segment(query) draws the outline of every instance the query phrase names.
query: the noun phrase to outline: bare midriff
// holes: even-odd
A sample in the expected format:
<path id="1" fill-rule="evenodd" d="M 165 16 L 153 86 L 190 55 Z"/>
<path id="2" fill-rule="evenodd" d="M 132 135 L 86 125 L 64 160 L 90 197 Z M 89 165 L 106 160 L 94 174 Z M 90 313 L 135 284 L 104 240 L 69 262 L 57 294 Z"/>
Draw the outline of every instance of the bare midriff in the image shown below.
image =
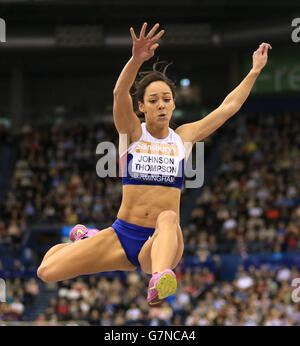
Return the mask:
<path id="1" fill-rule="evenodd" d="M 155 228 L 157 218 L 162 211 L 171 210 L 175 212 L 178 216 L 178 224 L 180 212 L 179 214 L 181 190 L 173 187 L 141 185 L 123 185 L 123 193 L 122 202 L 117 217 L 122 220 L 139 226 Z"/>

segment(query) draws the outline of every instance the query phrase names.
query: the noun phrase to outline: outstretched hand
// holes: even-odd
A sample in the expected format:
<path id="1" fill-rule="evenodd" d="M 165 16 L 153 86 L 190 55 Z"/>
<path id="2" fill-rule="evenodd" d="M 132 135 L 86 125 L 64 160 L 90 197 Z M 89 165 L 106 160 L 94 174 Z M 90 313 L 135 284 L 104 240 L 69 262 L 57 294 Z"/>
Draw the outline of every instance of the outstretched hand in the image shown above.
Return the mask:
<path id="1" fill-rule="evenodd" d="M 159 26 L 159 24 L 155 24 L 153 27 L 145 37 L 145 35 L 147 24 L 148 23 L 144 23 L 141 29 L 139 38 L 136 37 L 134 30 L 131 26 L 130 31 L 133 42 L 133 44 L 132 53 L 133 57 L 143 62 L 148 60 L 152 57 L 154 56 L 154 52 L 159 45 L 156 41 L 161 38 L 165 31 L 161 30 L 159 33 L 154 36 L 153 36 L 157 30 Z"/>
<path id="2" fill-rule="evenodd" d="M 259 72 L 263 69 L 267 62 L 268 58 L 268 50 L 272 48 L 270 44 L 266 43 L 263 42 L 255 52 L 254 50 L 253 57 L 253 68 L 254 70 Z"/>

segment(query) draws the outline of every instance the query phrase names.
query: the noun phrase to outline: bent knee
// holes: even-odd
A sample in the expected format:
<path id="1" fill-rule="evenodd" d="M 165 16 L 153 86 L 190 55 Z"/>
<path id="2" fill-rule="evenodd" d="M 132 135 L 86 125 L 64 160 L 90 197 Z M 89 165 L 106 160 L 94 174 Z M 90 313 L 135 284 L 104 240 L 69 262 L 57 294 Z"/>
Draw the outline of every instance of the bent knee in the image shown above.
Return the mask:
<path id="1" fill-rule="evenodd" d="M 54 282 L 57 281 L 50 277 L 50 272 L 47 266 L 43 265 L 42 265 L 38 268 L 37 273 L 38 278 L 44 282 L 49 283 Z"/>
<path id="2" fill-rule="evenodd" d="M 177 213 L 172 210 L 166 210 L 162 212 L 158 215 L 157 223 L 165 222 L 174 223 L 178 223 L 178 217 Z"/>

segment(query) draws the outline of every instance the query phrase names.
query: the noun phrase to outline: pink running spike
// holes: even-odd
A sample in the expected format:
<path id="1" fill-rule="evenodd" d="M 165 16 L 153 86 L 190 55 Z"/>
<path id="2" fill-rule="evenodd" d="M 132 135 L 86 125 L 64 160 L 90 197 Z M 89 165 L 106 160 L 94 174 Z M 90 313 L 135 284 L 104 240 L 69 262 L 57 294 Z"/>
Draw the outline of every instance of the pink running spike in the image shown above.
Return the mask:
<path id="1" fill-rule="evenodd" d="M 72 242 L 80 240 L 80 239 L 89 237 L 94 235 L 99 232 L 97 229 L 89 229 L 84 226 L 85 225 L 78 224 L 72 228 L 69 234 L 69 237 Z"/>
<path id="2" fill-rule="evenodd" d="M 175 293 L 177 288 L 177 284 L 176 277 L 174 273 L 171 269 L 167 269 L 160 273 L 154 273 L 149 283 L 147 301 L 150 306 L 155 307 L 160 306 L 165 300 L 169 296 Z"/>

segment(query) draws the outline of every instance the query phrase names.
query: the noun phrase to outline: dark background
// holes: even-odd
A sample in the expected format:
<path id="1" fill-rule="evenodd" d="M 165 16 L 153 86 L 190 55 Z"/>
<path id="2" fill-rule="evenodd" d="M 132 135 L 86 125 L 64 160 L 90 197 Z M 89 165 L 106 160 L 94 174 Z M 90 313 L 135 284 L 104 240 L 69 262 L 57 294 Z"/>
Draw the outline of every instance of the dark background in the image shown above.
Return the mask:
<path id="1" fill-rule="evenodd" d="M 17 129 L 24 123 L 53 119 L 58 113 L 57 106 L 64 107 L 62 112 L 72 118 L 83 114 L 93 117 L 111 113 L 113 88 L 119 73 L 131 55 L 131 38 L 129 32 L 130 25 L 138 32 L 144 20 L 149 23 L 148 28 L 158 22 L 166 31 L 155 57 L 145 64 L 145 68 L 151 67 L 156 57 L 173 63 L 168 72 L 178 83 L 181 78 L 190 78 L 191 85 L 199 87 L 197 110 L 209 109 L 220 104 L 225 96 L 241 79 L 245 74 L 242 68 L 242 60 L 248 57 L 250 63 L 253 51 L 264 41 L 272 43 L 273 51 L 288 56 L 299 50 L 299 46 L 291 41 L 291 22 L 293 18 L 300 17 L 300 7 L 297 1 L 278 2 L 274 1 L 179 1 L 175 0 L 131 1 L 114 0 L 100 1 L 0 1 L 0 17 L 6 20 L 7 42 L 0 44 L 0 118 L 9 119 L 13 128 Z"/>

